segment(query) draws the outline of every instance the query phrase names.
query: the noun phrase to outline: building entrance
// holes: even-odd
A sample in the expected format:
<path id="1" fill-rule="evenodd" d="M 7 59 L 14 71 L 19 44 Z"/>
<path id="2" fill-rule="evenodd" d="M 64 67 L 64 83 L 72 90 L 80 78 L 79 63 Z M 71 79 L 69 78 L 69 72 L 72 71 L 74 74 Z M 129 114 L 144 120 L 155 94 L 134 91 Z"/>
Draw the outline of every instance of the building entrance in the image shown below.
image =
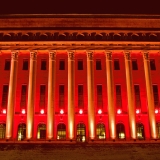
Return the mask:
<path id="1" fill-rule="evenodd" d="M 4 124 L 0 124 L 0 139 L 4 139 L 5 137 L 6 125 Z"/>
<path id="2" fill-rule="evenodd" d="M 136 128 L 137 126 L 137 138 L 140 140 L 144 140 L 145 139 L 144 130 L 144 125 L 140 123 L 137 123 Z"/>
<path id="3" fill-rule="evenodd" d="M 116 126 L 117 136 L 118 139 L 125 139 L 125 128 L 123 124 L 122 123 L 118 123 Z"/>
<path id="4" fill-rule="evenodd" d="M 18 141 L 21 141 L 25 139 L 26 137 L 26 124 L 22 123 L 23 124 L 19 124 L 18 129 Z"/>
<path id="5" fill-rule="evenodd" d="M 37 139 L 46 139 L 46 125 L 44 124 L 39 124 L 38 126 Z"/>
<path id="6" fill-rule="evenodd" d="M 77 126 L 77 142 L 85 142 L 86 140 L 86 128 L 84 124 L 83 123 L 79 123 Z"/>

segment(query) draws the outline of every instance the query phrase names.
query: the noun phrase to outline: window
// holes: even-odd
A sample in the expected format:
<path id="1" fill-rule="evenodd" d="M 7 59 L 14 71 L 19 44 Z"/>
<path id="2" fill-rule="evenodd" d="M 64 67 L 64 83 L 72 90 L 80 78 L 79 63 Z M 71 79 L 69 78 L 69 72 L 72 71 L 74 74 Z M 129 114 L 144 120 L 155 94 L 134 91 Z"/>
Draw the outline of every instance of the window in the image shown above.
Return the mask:
<path id="1" fill-rule="evenodd" d="M 40 102 L 39 106 L 43 108 L 45 107 L 45 98 L 46 86 L 44 85 L 40 85 Z"/>
<path id="2" fill-rule="evenodd" d="M 64 107 L 64 85 L 59 85 L 59 107 Z"/>
<path id="3" fill-rule="evenodd" d="M 80 122 L 77 126 L 77 141 L 80 142 L 85 142 L 86 138 L 86 129 L 85 124 L 81 123 Z"/>
<path id="4" fill-rule="evenodd" d="M 28 60 L 24 59 L 26 60 L 23 60 L 23 70 L 28 70 Z"/>
<path id="5" fill-rule="evenodd" d="M 78 70 L 83 70 L 83 60 L 78 60 Z"/>
<path id="6" fill-rule="evenodd" d="M 155 61 L 154 59 L 150 59 L 150 66 L 151 70 L 156 70 Z"/>
<path id="7" fill-rule="evenodd" d="M 78 85 L 78 107 L 81 108 L 84 106 L 83 93 L 83 85 Z"/>
<path id="8" fill-rule="evenodd" d="M 118 123 L 116 126 L 117 135 L 118 139 L 125 139 L 125 128 L 123 124 L 122 123 Z"/>
<path id="9" fill-rule="evenodd" d="M 8 95 L 8 85 L 3 85 L 3 89 L 2 100 L 2 107 L 5 108 L 7 107 Z"/>
<path id="10" fill-rule="evenodd" d="M 46 70 L 46 60 L 41 60 L 41 70 Z"/>
<path id="11" fill-rule="evenodd" d="M 132 69 L 134 70 L 138 70 L 138 67 L 137 60 L 132 60 Z"/>
<path id="12" fill-rule="evenodd" d="M 27 89 L 27 85 L 22 85 L 21 92 L 21 101 L 20 106 L 24 108 L 26 107 L 26 103 Z"/>
<path id="13" fill-rule="evenodd" d="M 10 63 L 11 63 L 10 59 L 6 59 L 8 60 L 5 60 L 5 65 L 4 70 L 10 70 Z"/>
<path id="14" fill-rule="evenodd" d="M 38 126 L 37 139 L 46 139 L 46 125 L 44 124 L 39 124 Z"/>
<path id="15" fill-rule="evenodd" d="M 101 70 L 102 69 L 101 64 L 101 60 L 96 60 L 96 70 Z"/>
<path id="16" fill-rule="evenodd" d="M 153 85 L 153 89 L 154 103 L 155 107 L 158 107 L 159 101 L 158 90 L 158 86 L 157 85 Z"/>
<path id="17" fill-rule="evenodd" d="M 135 97 L 135 104 L 136 108 L 140 108 L 141 106 L 140 93 L 139 85 L 134 85 Z"/>
<path id="18" fill-rule="evenodd" d="M 57 139 L 60 140 L 65 140 L 66 138 L 66 125 L 62 123 L 60 123 L 59 125 L 58 123 L 57 130 Z"/>
<path id="19" fill-rule="evenodd" d="M 121 85 L 116 85 L 116 104 L 117 108 L 121 108 L 122 107 L 122 103 L 121 92 Z"/>
<path id="20" fill-rule="evenodd" d="M 120 70 L 120 67 L 119 60 L 114 60 L 114 70 Z"/>
<path id="21" fill-rule="evenodd" d="M 137 138 L 140 140 L 144 140 L 145 139 L 144 130 L 144 125 L 140 123 L 137 123 L 136 126 L 137 130 L 136 128 L 137 134 Z"/>
<path id="22" fill-rule="evenodd" d="M 103 106 L 102 92 L 102 85 L 97 85 L 97 106 L 98 108 L 102 108 Z"/>
<path id="23" fill-rule="evenodd" d="M 6 124 L 0 124 L 0 139 L 5 139 L 6 128 Z"/>
<path id="24" fill-rule="evenodd" d="M 25 139 L 26 137 L 26 124 L 22 123 L 23 124 L 19 124 L 18 127 L 18 141 L 21 141 Z"/>
<path id="25" fill-rule="evenodd" d="M 59 70 L 65 70 L 65 61 L 64 60 L 60 60 L 59 63 Z"/>
<path id="26" fill-rule="evenodd" d="M 96 130 L 97 139 L 102 139 L 102 140 L 106 138 L 105 127 L 105 125 L 101 123 L 99 123 L 98 125 L 97 123 Z"/>

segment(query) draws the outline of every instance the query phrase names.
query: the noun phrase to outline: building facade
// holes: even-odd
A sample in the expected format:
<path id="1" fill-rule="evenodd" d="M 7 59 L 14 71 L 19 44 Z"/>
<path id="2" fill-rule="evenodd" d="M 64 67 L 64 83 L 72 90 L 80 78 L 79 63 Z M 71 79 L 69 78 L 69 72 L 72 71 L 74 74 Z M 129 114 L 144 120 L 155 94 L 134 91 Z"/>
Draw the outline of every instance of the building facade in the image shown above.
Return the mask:
<path id="1" fill-rule="evenodd" d="M 72 15 L 4 15 L 0 17 L 0 120 L 0 140 L 20 141 L 23 140 L 36 141 L 40 140 L 59 141 L 69 141 L 86 142 L 90 141 L 149 140 L 156 140 L 160 139 L 160 100 L 159 96 L 160 86 L 160 20 L 158 15 Z"/>

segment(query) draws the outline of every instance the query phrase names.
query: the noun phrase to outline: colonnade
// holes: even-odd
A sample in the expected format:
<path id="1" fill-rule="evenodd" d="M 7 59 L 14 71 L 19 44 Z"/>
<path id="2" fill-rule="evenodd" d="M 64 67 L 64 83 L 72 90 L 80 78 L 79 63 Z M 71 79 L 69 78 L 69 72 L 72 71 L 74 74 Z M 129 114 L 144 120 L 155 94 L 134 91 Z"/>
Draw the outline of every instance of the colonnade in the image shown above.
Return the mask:
<path id="1" fill-rule="evenodd" d="M 49 51 L 49 63 L 48 86 L 48 94 L 47 117 L 47 133 L 46 138 L 49 140 L 54 139 L 55 100 L 55 96 L 56 74 L 55 75 L 56 67 L 56 51 Z M 88 124 L 89 137 L 92 141 L 96 138 L 95 129 L 96 131 L 95 122 L 95 117 L 94 94 L 94 51 L 90 50 L 86 51 L 87 57 L 87 74 L 88 108 Z M 107 83 L 108 106 L 108 113 L 109 131 L 110 139 L 115 140 L 116 138 L 116 116 L 114 100 L 114 82 L 112 66 L 112 51 L 105 51 L 106 59 L 106 74 L 107 78 L 106 85 Z M 11 139 L 13 131 L 14 111 L 17 71 L 18 67 L 18 51 L 12 51 L 11 56 L 11 66 L 9 88 L 6 124 L 6 139 Z M 26 138 L 30 141 L 33 137 L 34 113 L 35 85 L 36 79 L 37 51 L 31 51 L 30 54 L 30 60 L 29 83 L 28 94 L 27 117 L 27 121 Z M 75 122 L 74 89 L 74 78 L 75 74 L 74 67 L 75 69 L 74 50 L 68 51 L 68 139 L 73 140 L 76 138 L 74 134 L 75 127 L 74 120 Z M 128 104 L 128 113 L 129 119 L 130 135 L 131 139 L 136 139 L 136 122 L 135 113 L 134 94 L 132 76 L 131 56 L 130 51 L 124 51 L 126 79 L 127 90 Z M 144 68 L 145 74 L 147 95 L 148 105 L 148 113 L 150 126 L 151 138 L 155 139 L 157 138 L 156 131 L 156 124 L 154 108 L 154 104 L 151 77 L 149 61 L 149 53 L 145 51 L 143 53 Z"/>

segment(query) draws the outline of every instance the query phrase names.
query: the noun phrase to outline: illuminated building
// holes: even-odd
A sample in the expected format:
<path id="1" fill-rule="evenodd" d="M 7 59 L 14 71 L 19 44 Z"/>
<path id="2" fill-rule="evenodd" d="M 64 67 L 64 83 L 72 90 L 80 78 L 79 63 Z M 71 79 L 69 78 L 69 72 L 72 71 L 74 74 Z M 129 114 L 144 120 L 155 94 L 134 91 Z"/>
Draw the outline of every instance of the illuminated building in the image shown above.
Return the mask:
<path id="1" fill-rule="evenodd" d="M 52 140 L 56 141 L 60 140 L 84 142 L 85 141 L 97 141 L 102 140 L 106 141 L 117 140 L 141 140 L 160 139 L 160 105 L 159 101 L 160 81 L 160 19 L 155 15 L 50 15 L 9 15 L 0 17 L 0 111 L 0 139 L 5 140 Z"/>

